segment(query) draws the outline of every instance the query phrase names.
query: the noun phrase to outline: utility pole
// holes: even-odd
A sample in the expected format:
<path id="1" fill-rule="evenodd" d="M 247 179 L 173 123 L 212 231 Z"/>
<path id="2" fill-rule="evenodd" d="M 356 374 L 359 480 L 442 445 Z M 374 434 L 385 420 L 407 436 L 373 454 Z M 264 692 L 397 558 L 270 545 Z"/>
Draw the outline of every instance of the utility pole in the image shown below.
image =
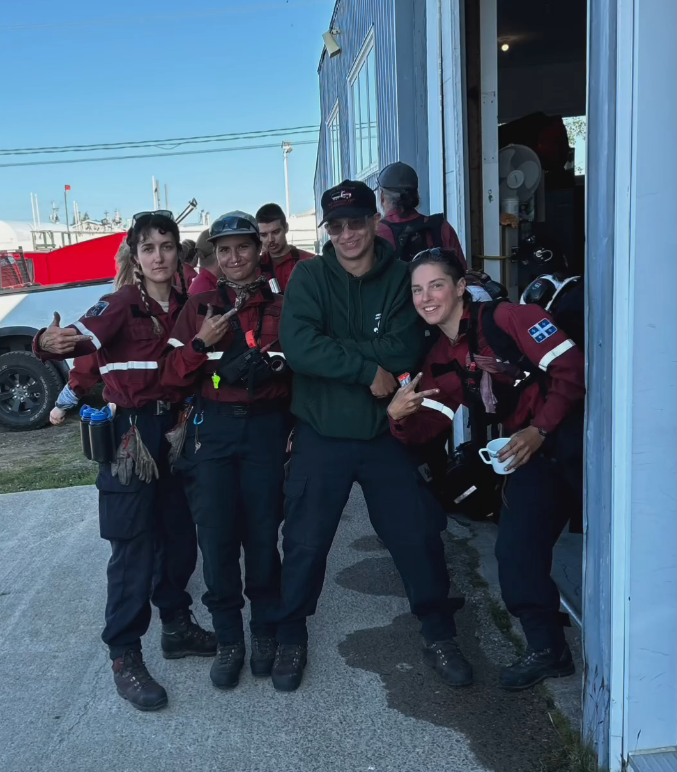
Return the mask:
<path id="1" fill-rule="evenodd" d="M 68 205 L 67 192 L 71 189 L 71 185 L 65 185 L 64 190 L 65 214 L 65 219 L 67 228 L 68 238 L 68 243 L 71 243 L 70 235 L 70 231 L 68 209 Z"/>
<path id="2" fill-rule="evenodd" d="M 285 176 L 286 202 L 286 214 L 289 218 L 291 214 L 290 207 L 290 192 L 289 179 L 288 156 L 293 150 L 292 143 L 285 140 L 282 144 L 284 164 Z"/>
<path id="3" fill-rule="evenodd" d="M 165 209 L 170 210 L 169 200 L 168 195 L 168 184 L 164 184 L 165 196 Z"/>

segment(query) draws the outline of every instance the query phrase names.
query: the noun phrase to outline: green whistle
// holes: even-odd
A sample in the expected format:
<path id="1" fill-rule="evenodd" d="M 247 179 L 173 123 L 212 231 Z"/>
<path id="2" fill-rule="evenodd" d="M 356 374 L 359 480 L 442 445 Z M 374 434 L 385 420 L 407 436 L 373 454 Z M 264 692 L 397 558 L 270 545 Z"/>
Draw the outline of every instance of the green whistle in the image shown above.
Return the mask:
<path id="1" fill-rule="evenodd" d="M 212 376 L 212 380 L 214 388 L 218 390 L 221 378 L 216 372 Z"/>

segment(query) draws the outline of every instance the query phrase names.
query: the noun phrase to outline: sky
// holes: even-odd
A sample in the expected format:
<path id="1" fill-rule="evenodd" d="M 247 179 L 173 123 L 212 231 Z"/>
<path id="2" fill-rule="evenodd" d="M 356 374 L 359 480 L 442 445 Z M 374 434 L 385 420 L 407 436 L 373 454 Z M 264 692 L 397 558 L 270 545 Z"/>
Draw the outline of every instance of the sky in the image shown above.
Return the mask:
<path id="1" fill-rule="evenodd" d="M 328 29 L 335 0 L 197 0 L 193 5 L 181 0 L 118 0 L 113 4 L 93 3 L 89 0 L 24 0 L 20 3 L 2 3 L 0 26 L 3 32 L 3 67 L 1 96 L 0 150 L 185 137 L 320 125 L 317 69 L 323 45 L 322 34 Z M 69 204 L 77 200 L 80 211 L 98 219 L 118 208 L 124 218 L 153 207 L 152 176 L 169 187 L 169 206 L 178 214 L 192 197 L 213 217 L 235 208 L 253 213 L 262 204 L 273 200 L 284 206 L 285 193 L 282 137 L 177 147 L 177 151 L 244 145 L 277 144 L 269 149 L 196 155 L 0 169 L 0 220 L 32 220 L 30 192 L 38 194 L 42 222 L 46 222 L 54 200 L 59 206 L 62 222 L 64 185 L 70 184 Z M 317 133 L 289 137 L 289 141 L 313 141 L 296 147 L 289 157 L 291 211 L 296 214 L 312 209 Z M 116 153 L 102 151 L 62 155 L 1 156 L 0 163 L 110 156 Z M 119 155 L 168 151 L 168 148 L 126 150 Z"/>

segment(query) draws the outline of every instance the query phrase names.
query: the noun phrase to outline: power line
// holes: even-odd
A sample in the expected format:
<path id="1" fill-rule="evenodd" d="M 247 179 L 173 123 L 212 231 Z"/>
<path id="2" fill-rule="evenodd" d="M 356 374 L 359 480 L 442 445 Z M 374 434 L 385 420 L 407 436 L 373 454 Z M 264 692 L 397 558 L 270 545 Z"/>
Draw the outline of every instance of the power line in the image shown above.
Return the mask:
<path id="1" fill-rule="evenodd" d="M 290 127 L 244 132 L 161 139 L 155 139 L 110 143 L 103 143 L 57 146 L 47 146 L 27 148 L 10 148 L 0 149 L 0 155 L 17 155 L 80 152 L 88 152 L 100 150 L 112 150 L 151 147 L 158 147 L 162 145 L 173 145 L 190 144 L 223 141 L 232 141 L 246 139 L 260 139 L 278 136 L 311 133 L 318 132 L 320 127 L 316 125 Z"/>
<path id="2" fill-rule="evenodd" d="M 220 148 L 186 151 L 118 156 L 110 156 L 91 158 L 59 159 L 51 160 L 8 163 L 0 164 L 0 168 L 8 168 L 34 166 L 99 162 L 180 156 L 215 153 L 276 148 L 281 149 L 282 145 L 278 143 L 272 144 L 254 145 L 248 146 Z M 303 140 L 294 143 L 294 146 L 317 144 L 316 140 Z"/>
<path id="3" fill-rule="evenodd" d="M 127 17 L 114 17 L 94 19 L 89 18 L 73 21 L 59 21 L 39 23 L 7 25 L 2 28 L 3 33 L 26 30 L 81 27 L 86 26 L 110 26 L 121 25 L 128 26 L 132 23 L 136 25 L 148 23 L 156 24 L 169 21 L 180 21 L 188 19 L 211 19 L 218 16 L 258 14 L 265 11 L 281 10 L 285 11 L 301 8 L 315 7 L 323 3 L 318 0 L 309 0 L 305 2 L 287 3 L 283 4 L 279 3 L 249 4 L 245 7 L 225 9 L 218 9 L 193 13 L 175 14 L 159 14 L 154 16 L 136 17 L 131 19 Z"/>

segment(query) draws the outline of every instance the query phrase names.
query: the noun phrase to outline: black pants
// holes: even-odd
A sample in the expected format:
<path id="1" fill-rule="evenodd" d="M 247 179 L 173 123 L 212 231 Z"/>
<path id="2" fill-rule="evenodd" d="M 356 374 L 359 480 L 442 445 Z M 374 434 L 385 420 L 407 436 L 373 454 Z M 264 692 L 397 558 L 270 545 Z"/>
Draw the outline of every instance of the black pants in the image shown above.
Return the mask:
<path id="1" fill-rule="evenodd" d="M 277 638 L 283 644 L 304 643 L 307 639 L 306 618 L 315 612 L 324 579 L 327 558 L 353 483 L 358 481 L 365 497 L 372 525 L 390 552 L 403 580 L 412 611 L 421 621 L 423 634 L 428 642 L 447 639 L 455 635 L 453 613 L 462 603 L 448 599 L 449 581 L 440 532 L 446 527 L 446 516 L 423 483 L 405 448 L 388 433 L 370 441 L 341 440 L 322 437 L 306 424 L 299 424 L 293 444 L 290 471 L 285 487 L 285 520 L 283 531 L 282 595 Z"/>
<path id="2" fill-rule="evenodd" d="M 276 630 L 270 620 L 271 610 L 279 599 L 280 575 L 280 558 L 278 548 L 278 532 L 283 513 L 283 488 L 288 416 L 281 411 L 247 417 L 234 417 L 229 406 L 207 401 L 204 406 L 204 421 L 198 428 L 199 451 L 195 451 L 195 426 L 191 424 L 180 464 L 194 521 L 197 525 L 199 545 L 203 556 L 204 576 L 207 588 L 203 601 L 211 613 L 218 642 L 225 645 L 241 641 L 244 635 L 241 610 L 244 606 L 239 552 L 244 548 L 245 594 L 251 602 L 251 633 L 255 636 L 274 636 Z"/>
<path id="3" fill-rule="evenodd" d="M 583 417 L 581 412 L 568 417 L 544 444 L 543 451 L 513 473 L 509 479 L 506 492 L 506 502 L 501 512 L 496 549 L 503 600 L 509 612 L 520 620 L 529 646 L 536 651 L 551 648 L 559 652 L 565 644 L 564 627 L 569 625 L 568 615 L 560 612 L 560 593 L 551 576 L 553 549 L 567 523 L 580 512 L 582 504 L 582 469 Z"/>
<path id="4" fill-rule="evenodd" d="M 177 610 L 189 607 L 193 601 L 185 588 L 195 568 L 197 556 L 196 536 L 180 476 L 171 473 L 167 459 L 168 445 L 163 435 L 175 424 L 175 415 L 154 416 L 138 414 L 136 423 L 142 439 L 158 465 L 160 479 L 151 483 L 143 483 L 135 476 L 128 486 L 124 486 L 111 474 L 110 465 L 101 465 L 97 480 L 101 537 L 110 541 L 112 552 L 107 571 L 107 585 L 106 624 L 101 638 L 109 647 L 112 660 L 121 656 L 128 650 L 141 650 L 141 636 L 147 632 L 151 617 L 151 602 L 159 609 L 161 620 L 171 622 Z M 121 412 L 115 419 L 116 447 L 130 426 L 129 413 Z"/>

